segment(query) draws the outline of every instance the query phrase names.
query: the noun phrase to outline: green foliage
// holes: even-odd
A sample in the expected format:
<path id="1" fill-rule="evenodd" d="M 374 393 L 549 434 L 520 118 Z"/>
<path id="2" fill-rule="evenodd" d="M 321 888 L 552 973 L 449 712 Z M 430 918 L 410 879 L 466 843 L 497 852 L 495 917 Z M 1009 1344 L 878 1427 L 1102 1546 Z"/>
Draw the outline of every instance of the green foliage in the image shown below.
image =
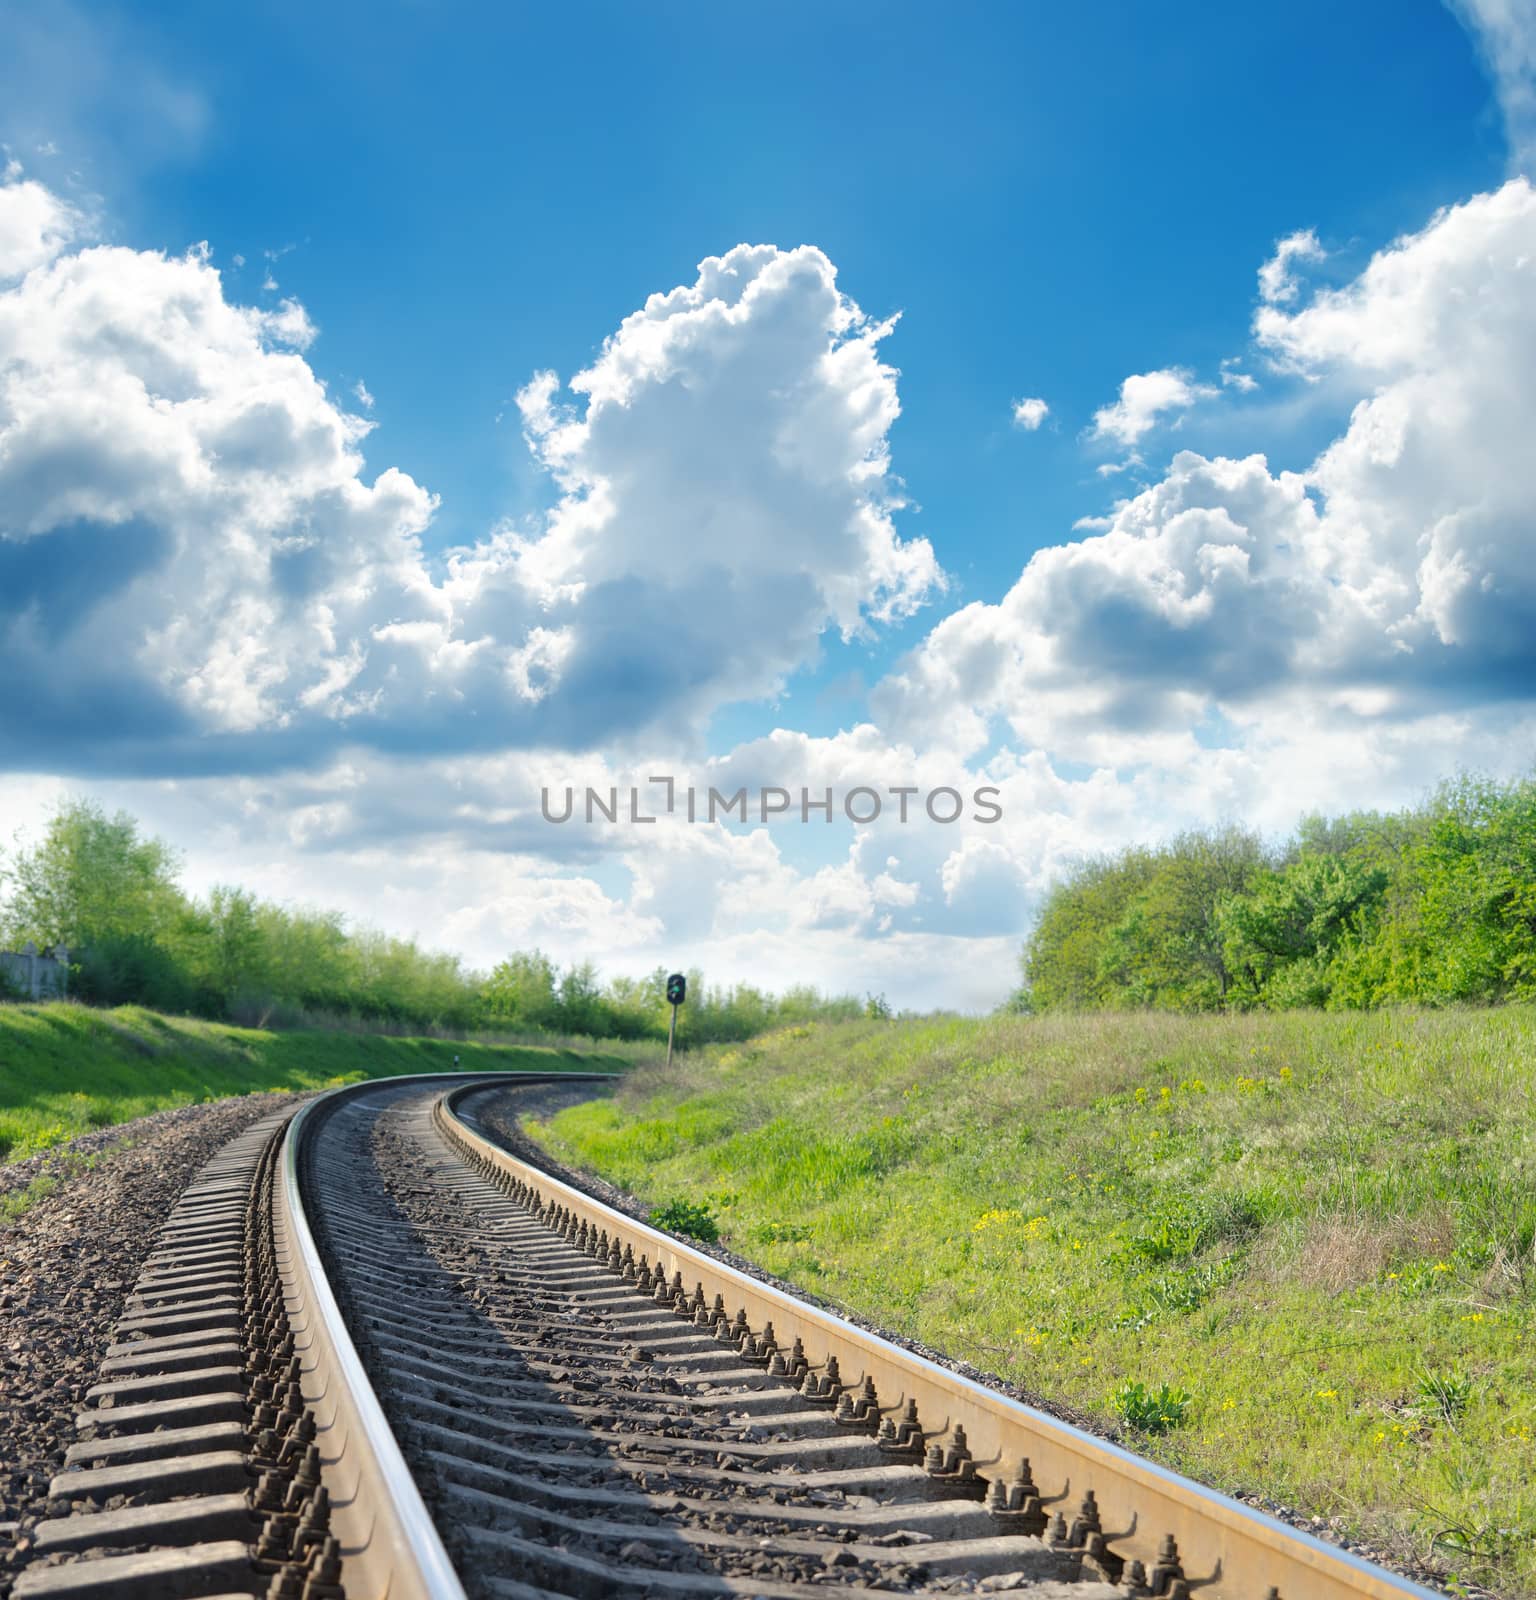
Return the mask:
<path id="1" fill-rule="evenodd" d="M 1385 868 L 1354 857 L 1307 853 L 1277 870 L 1264 870 L 1245 895 L 1229 897 L 1217 912 L 1225 934 L 1224 947 L 1227 962 L 1243 983 L 1245 996 L 1255 999 L 1268 993 L 1271 1003 L 1322 1006 L 1329 990 L 1327 970 L 1329 957 L 1379 908 L 1390 877 Z"/>
<path id="2" fill-rule="evenodd" d="M 752 1237 L 758 1243 L 768 1244 L 801 1242 L 811 1237 L 811 1230 L 802 1224 L 773 1220 L 767 1220 L 753 1226 Z"/>
<path id="3" fill-rule="evenodd" d="M 1236 1259 L 1229 1257 L 1219 1262 L 1204 1262 L 1149 1277 L 1142 1286 L 1142 1297 L 1138 1304 L 1119 1319 L 1119 1325 L 1137 1329 L 1143 1328 L 1159 1316 L 1186 1314 L 1199 1308 L 1237 1275 Z"/>
<path id="4" fill-rule="evenodd" d="M 1123 928 L 1144 890 L 1153 882 L 1156 858 L 1145 849 L 1131 848 L 1116 856 L 1087 861 L 1047 894 L 1024 954 L 1024 978 L 1030 1009 L 1091 1010 L 1114 1004 L 1120 997 L 1109 968 L 1107 932 L 1112 928 Z"/>
<path id="5" fill-rule="evenodd" d="M 67 945 L 72 956 L 71 994 L 89 1003 L 108 1007 L 128 1004 L 256 1026 L 362 1025 L 379 1030 L 469 1032 L 490 1030 L 633 1041 L 662 1041 L 668 1036 L 663 967 L 642 979 L 616 978 L 604 983 L 590 962 L 560 970 L 538 950 L 513 953 L 487 977 L 465 969 L 460 959 L 366 927 L 348 927 L 338 912 L 270 903 L 237 886 L 217 885 L 202 899 L 188 898 L 178 885 L 178 856 L 163 841 L 144 837 L 132 817 L 77 799 L 63 804 L 48 820 L 36 845 L 18 846 L 1 878 L 0 947 Z M 693 972 L 678 1034 L 682 1045 L 742 1039 L 789 1022 L 858 1016 L 861 1002 L 800 987 L 775 998 L 749 986 L 712 988 Z M 24 998 L 0 991 L 0 1000 Z"/>
<path id="6" fill-rule="evenodd" d="M 673 1199 L 650 1209 L 649 1221 L 657 1227 L 677 1234 L 710 1243 L 717 1242 L 719 1237 L 718 1225 L 708 1205 L 695 1203 L 682 1199 Z"/>
<path id="7" fill-rule="evenodd" d="M 1128 1254 L 1148 1262 L 1160 1263 L 1189 1258 L 1209 1243 L 1211 1228 L 1203 1208 L 1183 1197 L 1177 1197 L 1160 1208 L 1148 1221 L 1148 1226 L 1133 1233 L 1128 1240 Z"/>
<path id="8" fill-rule="evenodd" d="M 52 1195 L 60 1185 L 60 1177 L 45 1171 L 22 1188 L 0 1196 L 0 1226 L 12 1224 L 36 1203 Z"/>
<path id="9" fill-rule="evenodd" d="M 1186 1389 L 1162 1383 L 1154 1392 L 1141 1381 L 1128 1381 L 1117 1387 L 1113 1397 L 1116 1412 L 1129 1425 L 1145 1433 L 1164 1433 L 1185 1423 L 1193 1397 Z"/>
<path id="10" fill-rule="evenodd" d="M 515 953 L 499 964 L 480 990 L 484 1013 L 490 1024 L 544 1029 L 599 1038 L 665 1041 L 672 1011 L 664 996 L 668 968 L 658 967 L 641 979 L 617 977 L 602 983 L 590 963 L 574 965 L 562 974 L 548 957 L 536 951 Z M 742 1042 L 771 1029 L 815 1019 L 840 1020 L 860 1015 L 866 1009 L 856 998 L 825 996 L 810 986 L 793 987 L 777 998 L 749 985 L 710 986 L 698 971 L 688 973 L 688 1000 L 678 1011 L 678 1041 L 685 1047 L 722 1042 Z"/>
<path id="11" fill-rule="evenodd" d="M 137 936 L 153 941 L 169 934 L 184 904 L 176 885 L 177 857 L 162 841 L 141 838 L 136 821 L 123 811 L 109 817 L 96 803 L 77 800 L 62 806 L 51 816 L 39 846 L 16 851 L 5 876 L 10 890 L 1 929 L 15 948 L 30 939 L 40 948 L 62 944 L 73 950 L 107 937 Z"/>
<path id="12" fill-rule="evenodd" d="M 1215 1245 L 1240 1242 L 1257 1230 L 1263 1219 L 1262 1207 L 1252 1198 L 1244 1194 L 1221 1193 L 1197 1198 L 1179 1193 L 1151 1208 L 1143 1223 L 1130 1233 L 1124 1252 L 1126 1258 L 1155 1264 L 1186 1260 Z M 1205 1092 L 1202 1080 L 1193 1079 L 1180 1086 L 1188 1092 L 1190 1084 L 1202 1084 L 1196 1092 Z"/>
<path id="13" fill-rule="evenodd" d="M 1444 785 L 1417 809 L 1394 815 L 1356 813 L 1333 819 L 1308 817 L 1285 847 L 1267 852 L 1256 836 L 1235 828 L 1186 833 L 1156 851 L 1138 847 L 1083 865 L 1051 891 L 1022 954 L 1028 1005 L 1037 1010 L 1146 1007 L 1188 1011 L 1220 1009 L 1368 1008 L 1397 1003 L 1499 1002 L 1536 996 L 1536 777 L 1508 783 L 1464 776 Z"/>
<path id="14" fill-rule="evenodd" d="M 1081 1009 L 1119 1004 L 1185 1010 L 1209 1009 L 1226 1001 L 1232 981 L 1220 912 L 1227 898 L 1245 891 L 1265 865 L 1259 836 L 1238 827 L 1186 833 L 1157 850 L 1137 848 L 1086 865 L 1052 890 L 1024 953 L 1024 976 L 1034 1005 L 1042 1009 Z"/>
<path id="15" fill-rule="evenodd" d="M 1458 1371 L 1427 1373 L 1420 1378 L 1418 1392 L 1420 1398 L 1432 1406 L 1441 1419 L 1453 1424 L 1466 1412 L 1473 1394 L 1473 1381 L 1465 1373 Z"/>
<path id="16" fill-rule="evenodd" d="M 110 1126 L 157 1110 L 261 1090 L 318 1088 L 333 1082 L 419 1072 L 452 1071 L 456 1055 L 467 1070 L 620 1072 L 629 1062 L 611 1050 L 574 1051 L 544 1047 L 331 1032 L 269 1032 L 186 1018 L 172 1018 L 139 1008 L 99 1010 L 68 1002 L 0 1007 L 0 1160 L 15 1160 L 51 1149 L 93 1129 Z"/>

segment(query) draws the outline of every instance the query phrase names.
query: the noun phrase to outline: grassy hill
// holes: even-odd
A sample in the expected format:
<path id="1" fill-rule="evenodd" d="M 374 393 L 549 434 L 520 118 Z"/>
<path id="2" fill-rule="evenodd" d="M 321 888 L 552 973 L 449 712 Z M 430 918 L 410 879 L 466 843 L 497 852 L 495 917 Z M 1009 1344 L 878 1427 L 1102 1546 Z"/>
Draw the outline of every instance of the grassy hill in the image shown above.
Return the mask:
<path id="1" fill-rule="evenodd" d="M 0 1160 L 18 1160 L 94 1129 L 110 1126 L 156 1110 L 258 1090 L 305 1089 L 411 1072 L 452 1070 L 456 1053 L 465 1070 L 619 1070 L 635 1057 L 633 1047 L 592 1051 L 329 1032 L 273 1032 L 162 1015 L 132 1006 L 106 1011 L 66 1004 L 0 1006 Z"/>
<path id="2" fill-rule="evenodd" d="M 707 1201 L 727 1242 L 787 1279 L 1122 1429 L 1136 1447 L 1221 1487 L 1259 1493 L 1344 1522 L 1393 1552 L 1515 1595 L 1536 1595 L 1536 1203 L 1535 1008 L 1488 1011 L 1217 1017 L 1134 1015 L 803 1026 L 630 1075 L 612 1099 L 565 1110 L 538 1132 L 559 1155 L 651 1200 Z"/>

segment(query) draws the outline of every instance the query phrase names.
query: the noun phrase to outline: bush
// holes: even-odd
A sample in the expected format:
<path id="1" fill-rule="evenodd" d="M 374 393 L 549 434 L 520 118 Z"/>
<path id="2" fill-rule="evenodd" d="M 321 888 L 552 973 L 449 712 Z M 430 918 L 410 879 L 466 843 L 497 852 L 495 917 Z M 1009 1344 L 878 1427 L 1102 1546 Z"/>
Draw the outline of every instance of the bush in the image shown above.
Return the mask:
<path id="1" fill-rule="evenodd" d="M 1306 818 L 1284 848 L 1268 849 L 1257 836 L 1233 827 L 1185 833 L 1155 850 L 1139 846 L 1083 864 L 1050 890 L 1021 957 L 1028 1005 L 1037 1011 L 1151 1007 L 1161 1010 L 1367 1008 L 1406 1002 L 1438 1005 L 1536 999 L 1536 776 L 1508 783 L 1465 776 L 1446 783 L 1422 806 L 1397 814 L 1357 813 L 1334 819 Z"/>

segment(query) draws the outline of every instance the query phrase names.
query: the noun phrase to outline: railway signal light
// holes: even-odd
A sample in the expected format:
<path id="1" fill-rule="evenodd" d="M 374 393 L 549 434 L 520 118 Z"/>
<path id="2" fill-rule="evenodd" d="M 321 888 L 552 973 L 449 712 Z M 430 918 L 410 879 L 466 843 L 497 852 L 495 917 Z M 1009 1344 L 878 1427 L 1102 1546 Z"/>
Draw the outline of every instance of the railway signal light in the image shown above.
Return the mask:
<path id="1" fill-rule="evenodd" d="M 667 1065 L 671 1066 L 677 1023 L 677 1009 L 686 999 L 686 977 L 682 974 L 675 973 L 668 976 L 666 983 L 666 998 L 671 1007 L 668 1042 Z"/>

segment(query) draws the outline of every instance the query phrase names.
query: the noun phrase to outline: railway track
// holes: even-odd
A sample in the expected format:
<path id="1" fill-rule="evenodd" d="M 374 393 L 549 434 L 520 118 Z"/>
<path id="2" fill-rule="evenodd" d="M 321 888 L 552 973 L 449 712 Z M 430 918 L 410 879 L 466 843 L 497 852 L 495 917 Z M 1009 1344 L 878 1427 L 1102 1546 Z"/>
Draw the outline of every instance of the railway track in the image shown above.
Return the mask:
<path id="1" fill-rule="evenodd" d="M 697 1597 L 1026 1592 L 1037 1600 L 1204 1596 L 1214 1600 L 1383 1600 L 1430 1593 L 907 1352 L 618 1213 L 497 1146 L 476 1114 L 494 1096 L 550 1078 L 496 1080 L 401 1079 L 341 1089 L 245 1132 L 206 1166 L 167 1220 L 109 1346 L 51 1497 L 58 1514 L 37 1525 L 15 1600 L 104 1594 L 146 1600 L 262 1594 L 276 1600 L 543 1600 L 547 1595 Z"/>

